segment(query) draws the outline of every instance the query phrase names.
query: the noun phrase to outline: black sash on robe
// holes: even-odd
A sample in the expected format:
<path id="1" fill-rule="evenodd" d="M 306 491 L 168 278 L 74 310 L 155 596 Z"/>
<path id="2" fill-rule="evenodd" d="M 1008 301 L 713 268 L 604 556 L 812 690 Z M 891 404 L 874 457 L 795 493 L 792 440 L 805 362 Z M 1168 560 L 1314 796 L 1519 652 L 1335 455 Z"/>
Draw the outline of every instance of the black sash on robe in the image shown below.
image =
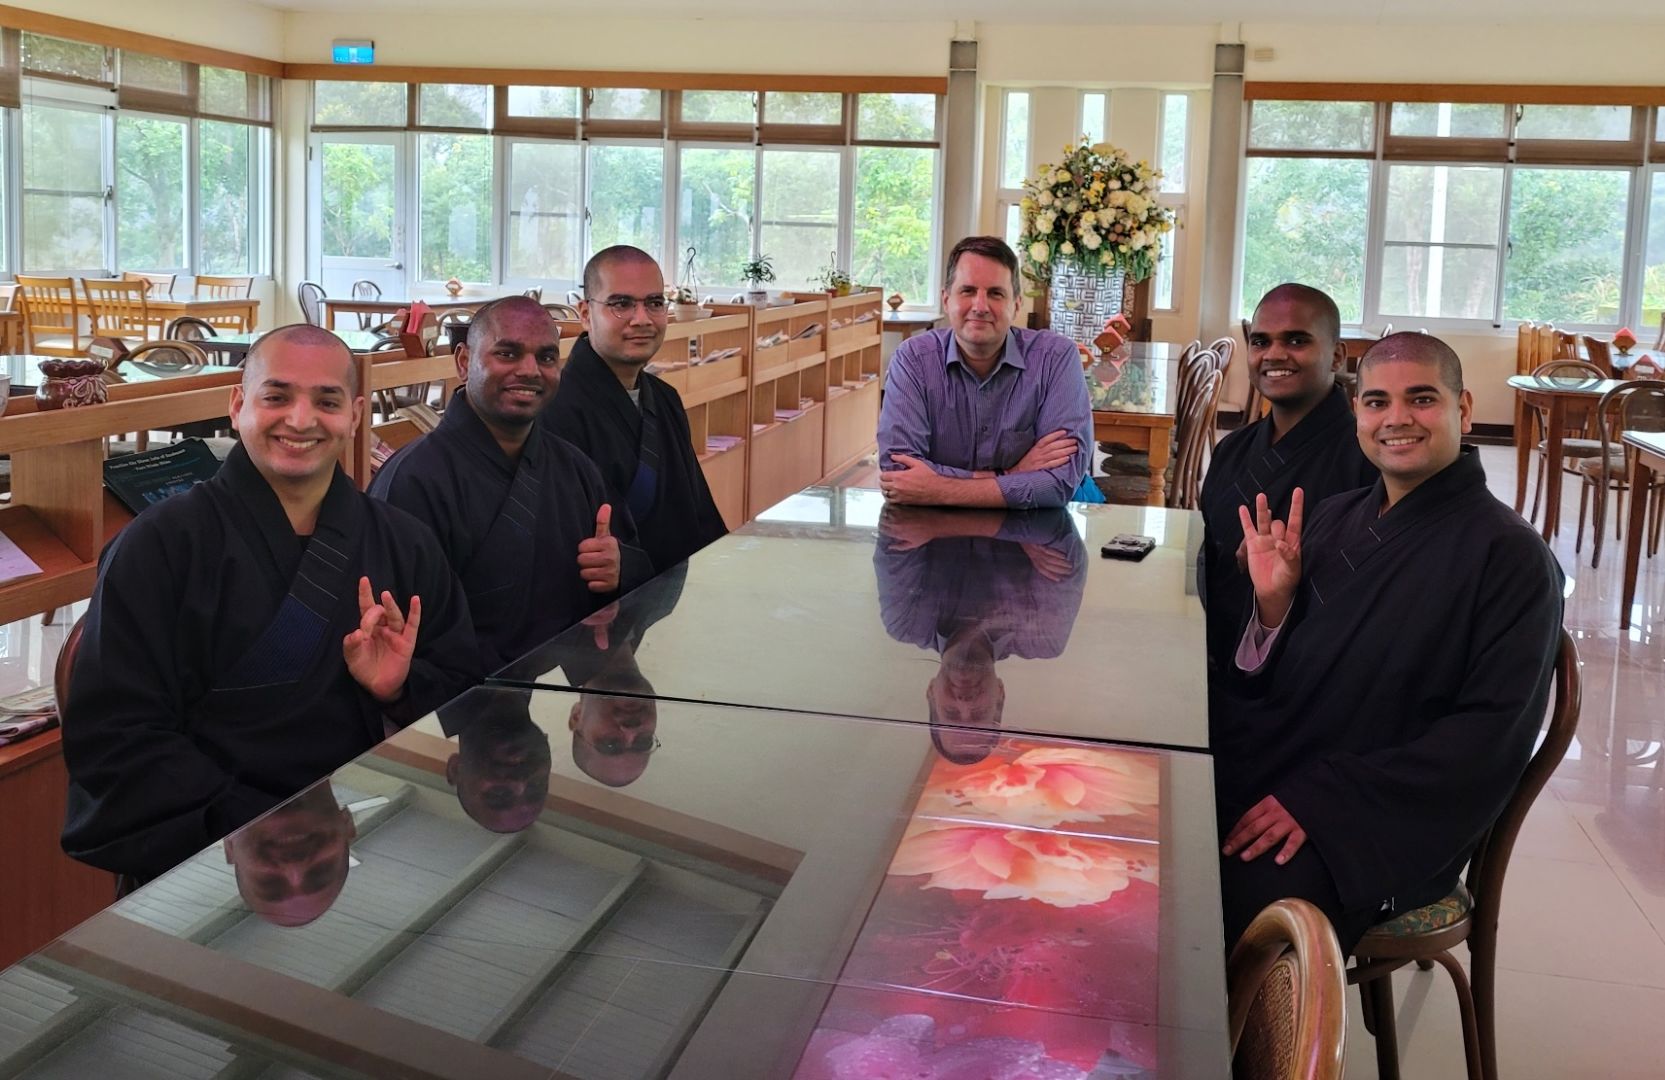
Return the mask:
<path id="1" fill-rule="evenodd" d="M 1522 519 L 1488 492 L 1477 452 L 1466 447 L 1458 461 L 1414 489 L 1385 513 L 1383 484 L 1330 498 L 1312 513 L 1303 539 L 1304 581 L 1268 662 L 1227 705 L 1213 709 L 1212 737 L 1222 830 L 1266 795 L 1275 795 L 1315 843 L 1348 910 L 1428 902 L 1453 886 L 1467 859 L 1519 780 L 1545 713 L 1562 617 L 1562 572 L 1544 543 Z"/>
<path id="2" fill-rule="evenodd" d="M 688 418 L 676 391 L 662 380 L 643 371 L 637 381 L 641 404 L 639 408 L 584 335 L 577 339 L 552 403 L 542 422 L 584 451 L 597 466 L 612 496 L 630 507 L 641 542 L 657 572 L 678 563 L 727 533 L 691 441 Z"/>

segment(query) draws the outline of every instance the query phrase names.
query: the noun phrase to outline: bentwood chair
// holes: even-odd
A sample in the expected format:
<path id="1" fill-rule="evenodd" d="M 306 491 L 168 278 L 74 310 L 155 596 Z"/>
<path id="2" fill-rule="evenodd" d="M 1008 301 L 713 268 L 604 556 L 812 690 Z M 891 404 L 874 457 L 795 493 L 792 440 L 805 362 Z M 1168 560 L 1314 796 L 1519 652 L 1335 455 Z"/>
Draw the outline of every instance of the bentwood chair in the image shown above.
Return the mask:
<path id="1" fill-rule="evenodd" d="M 83 356 L 85 348 L 80 330 L 81 305 L 72 278 L 17 275 L 17 299 L 23 318 L 25 340 L 29 352 L 46 355 L 76 357 Z"/>
<path id="2" fill-rule="evenodd" d="M 1594 417 L 1591 408 L 1578 403 L 1568 403 L 1563 408 L 1562 461 L 1554 463 L 1547 462 L 1547 435 L 1549 424 L 1548 407 L 1536 406 L 1536 426 L 1541 436 L 1536 448 L 1537 467 L 1533 502 L 1529 520 L 1536 520 L 1544 487 L 1545 470 L 1552 464 L 1571 474 L 1579 475 L 1578 461 L 1601 454 L 1600 443 L 1594 428 Z M 1601 380 L 1607 378 L 1600 369 L 1584 361 L 1555 359 L 1541 364 L 1531 372 L 1533 377 L 1543 379 L 1584 379 Z M 1540 347 L 1546 342 L 1540 329 Z"/>
<path id="3" fill-rule="evenodd" d="M 161 321 L 150 313 L 147 297 L 149 286 L 147 282 L 121 279 L 82 279 L 81 285 L 86 298 L 91 325 L 91 335 L 119 338 L 130 341 L 142 341 L 161 334 Z"/>
<path id="4" fill-rule="evenodd" d="M 304 321 L 315 326 L 323 326 L 322 303 L 326 296 L 324 289 L 317 283 L 310 281 L 302 281 L 297 289 L 297 300 L 302 312 Z"/>
<path id="5" fill-rule="evenodd" d="M 179 316 L 167 323 L 163 333 L 164 338 L 175 340 L 194 341 L 217 337 L 216 327 L 201 318 L 190 316 Z"/>
<path id="6" fill-rule="evenodd" d="M 1583 481 L 1580 499 L 1579 530 L 1575 543 L 1575 555 L 1580 549 L 1585 517 L 1592 489 L 1595 497 L 1592 567 L 1598 567 L 1603 544 L 1607 497 L 1610 490 L 1619 497 L 1615 508 L 1616 536 L 1622 539 L 1625 516 L 1623 508 L 1625 496 L 1653 501 L 1654 520 L 1650 532 L 1650 550 L 1658 548 L 1658 515 L 1665 506 L 1665 498 L 1654 498 L 1665 490 L 1665 481 L 1650 471 L 1645 474 L 1651 479 L 1646 489 L 1640 492 L 1629 491 L 1629 468 L 1631 452 L 1621 439 L 1625 431 L 1665 432 L 1665 381 L 1638 379 L 1629 381 L 1605 393 L 1595 409 L 1601 450 L 1598 456 L 1580 461 L 1579 468 Z"/>
<path id="7" fill-rule="evenodd" d="M 1503 888 L 1512 850 L 1522 825 L 1538 794 L 1563 758 L 1577 730 L 1581 701 L 1581 680 L 1577 647 L 1563 628 L 1556 665 L 1554 698 L 1548 729 L 1502 812 L 1483 836 L 1470 861 L 1464 881 L 1445 899 L 1403 914 L 1368 931 L 1354 949 L 1348 982 L 1359 986 L 1366 1029 L 1375 1037 L 1379 1080 L 1399 1080 L 1391 975 L 1396 970 L 1414 962 L 1423 970 L 1437 963 L 1449 973 L 1458 996 L 1469 1080 L 1498 1080 L 1495 1015 L 1497 935 Z M 1469 950 L 1468 973 L 1451 951 L 1464 942 Z"/>
<path id="8" fill-rule="evenodd" d="M 144 282 L 147 286 L 147 296 L 155 298 L 171 298 L 178 274 L 124 271 L 121 276 L 123 280 Z"/>
<path id="9" fill-rule="evenodd" d="M 1228 963 L 1228 1029 L 1231 1042 L 1234 1080 L 1338 1080 L 1343 1074 L 1346 1025 L 1346 966 L 1336 934 L 1324 914 L 1308 901 L 1290 898 L 1274 902 L 1259 913 L 1233 948 Z"/>
<path id="10" fill-rule="evenodd" d="M 383 291 L 376 282 L 368 279 L 361 279 L 351 284 L 349 296 L 355 300 L 380 300 Z M 378 324 L 376 314 L 366 312 L 357 314 L 361 330 L 381 330 L 386 324 L 385 320 Z"/>
<path id="11" fill-rule="evenodd" d="M 1202 376 L 1209 370 L 1221 370 L 1223 391 L 1224 372 L 1211 352 L 1194 340 L 1183 352 L 1176 366 L 1175 427 L 1170 446 L 1170 477 L 1182 443 L 1179 419 L 1188 415 Z M 1102 464 L 1107 475 L 1149 474 L 1148 454 L 1119 443 L 1104 442 L 1098 446 L 1107 456 Z"/>

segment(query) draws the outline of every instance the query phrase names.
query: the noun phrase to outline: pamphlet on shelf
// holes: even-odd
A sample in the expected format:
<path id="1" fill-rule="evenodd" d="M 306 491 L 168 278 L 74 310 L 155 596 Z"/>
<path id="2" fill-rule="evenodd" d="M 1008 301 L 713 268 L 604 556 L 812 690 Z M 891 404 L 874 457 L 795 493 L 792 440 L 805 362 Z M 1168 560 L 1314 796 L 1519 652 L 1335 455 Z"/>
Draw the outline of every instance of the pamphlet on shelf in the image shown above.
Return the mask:
<path id="1" fill-rule="evenodd" d="M 0 747 L 55 726 L 58 719 L 54 687 L 48 684 L 30 688 L 0 700 Z"/>
<path id="2" fill-rule="evenodd" d="M 171 445 L 106 460 L 103 464 L 104 484 L 128 509 L 137 514 L 155 503 L 213 477 L 221 464 L 201 438 L 188 438 Z"/>
<path id="3" fill-rule="evenodd" d="M 41 568 L 8 537 L 4 533 L 0 533 L 0 582 L 6 582 L 42 573 Z"/>

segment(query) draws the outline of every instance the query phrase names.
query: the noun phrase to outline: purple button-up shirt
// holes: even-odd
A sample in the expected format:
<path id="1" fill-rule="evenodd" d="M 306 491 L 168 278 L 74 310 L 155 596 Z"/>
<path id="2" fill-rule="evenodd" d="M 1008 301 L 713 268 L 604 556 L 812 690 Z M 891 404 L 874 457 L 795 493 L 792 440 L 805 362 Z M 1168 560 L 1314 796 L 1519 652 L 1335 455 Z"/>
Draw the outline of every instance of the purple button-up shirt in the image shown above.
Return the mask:
<path id="1" fill-rule="evenodd" d="M 960 356 L 951 330 L 941 329 L 910 337 L 891 358 L 878 430 L 879 462 L 884 471 L 901 467 L 891 462 L 894 453 L 917 457 L 941 475 L 969 479 L 975 471 L 1012 470 L 1041 436 L 1061 429 L 1074 434 L 1077 452 L 1065 464 L 1050 470 L 1011 472 L 996 478 L 1007 506 L 1016 509 L 1063 506 L 1086 474 L 1091 460 L 1091 406 L 1079 354 L 1072 341 L 1054 332 L 1011 328 L 1001 357 L 987 379 L 979 382 Z"/>

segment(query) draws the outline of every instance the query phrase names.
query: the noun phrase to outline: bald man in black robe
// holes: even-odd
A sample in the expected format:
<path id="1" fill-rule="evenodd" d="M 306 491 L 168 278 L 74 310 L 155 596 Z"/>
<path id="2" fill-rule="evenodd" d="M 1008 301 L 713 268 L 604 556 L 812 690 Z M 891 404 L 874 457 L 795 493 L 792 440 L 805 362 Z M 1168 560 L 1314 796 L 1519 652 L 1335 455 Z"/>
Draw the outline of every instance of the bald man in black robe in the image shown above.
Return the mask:
<path id="1" fill-rule="evenodd" d="M 587 454 L 601 472 L 612 498 L 629 506 L 640 540 L 656 571 L 666 570 L 727 533 L 725 523 L 714 501 L 691 439 L 688 418 L 677 390 L 644 369 L 664 343 L 667 311 L 662 272 L 651 256 L 637 248 L 619 244 L 595 254 L 584 268 L 585 299 L 578 305 L 586 330 L 575 343 L 545 422 Z"/>
<path id="2" fill-rule="evenodd" d="M 154 877 L 296 793 L 479 679 L 478 654 L 465 598 L 434 535 L 409 515 L 363 496 L 340 469 L 337 460 L 362 417 L 364 400 L 351 355 L 335 336 L 311 326 L 275 330 L 253 346 L 229 410 L 241 440 L 213 479 L 146 509 L 105 550 L 64 706 L 64 756 L 69 775 L 65 852 L 136 882 Z"/>
<path id="3" fill-rule="evenodd" d="M 1228 946 L 1265 904 L 1284 896 L 1302 896 L 1326 911 L 1347 949 L 1375 922 L 1441 899 L 1454 889 L 1465 863 L 1519 782 L 1545 715 L 1562 622 L 1562 572 L 1530 525 L 1488 492 L 1477 452 L 1460 444 L 1473 410 L 1456 355 L 1436 337 L 1395 334 L 1374 345 L 1361 364 L 1357 438 L 1382 475 L 1375 486 L 1327 499 L 1302 529 L 1303 499 L 1295 497 L 1287 523 L 1274 520 L 1262 500 L 1256 521 L 1244 510 L 1239 523 L 1256 597 L 1234 661 L 1248 677 L 1248 692 L 1216 725 L 1214 746 Z"/>
<path id="4" fill-rule="evenodd" d="M 466 384 L 453 396 L 437 429 L 399 451 L 379 471 L 369 493 L 405 510 L 433 528 L 466 590 L 486 673 L 495 672 L 652 576 L 650 561 L 636 544 L 635 528 L 628 509 L 611 498 L 596 468 L 582 452 L 539 421 L 559 382 L 558 329 L 546 310 L 530 297 L 508 297 L 482 307 L 471 324 L 467 344 L 457 349 L 457 371 Z"/>
<path id="5" fill-rule="evenodd" d="M 1199 568 L 1200 590 L 1205 602 L 1212 689 L 1216 695 L 1237 685 L 1233 656 L 1253 592 L 1241 562 L 1242 534 L 1238 518 L 1238 507 L 1254 507 L 1257 495 L 1265 494 L 1274 518 L 1286 517 L 1293 489 L 1301 488 L 1310 507 L 1332 495 L 1374 484 L 1378 472 L 1359 447 L 1350 403 L 1335 379 L 1344 361 L 1338 308 L 1327 294 L 1302 284 L 1283 284 L 1269 291 L 1258 303 L 1246 337 L 1249 377 L 1270 405 L 1270 412 L 1225 437 L 1213 452 L 1199 500 L 1206 526 Z"/>

